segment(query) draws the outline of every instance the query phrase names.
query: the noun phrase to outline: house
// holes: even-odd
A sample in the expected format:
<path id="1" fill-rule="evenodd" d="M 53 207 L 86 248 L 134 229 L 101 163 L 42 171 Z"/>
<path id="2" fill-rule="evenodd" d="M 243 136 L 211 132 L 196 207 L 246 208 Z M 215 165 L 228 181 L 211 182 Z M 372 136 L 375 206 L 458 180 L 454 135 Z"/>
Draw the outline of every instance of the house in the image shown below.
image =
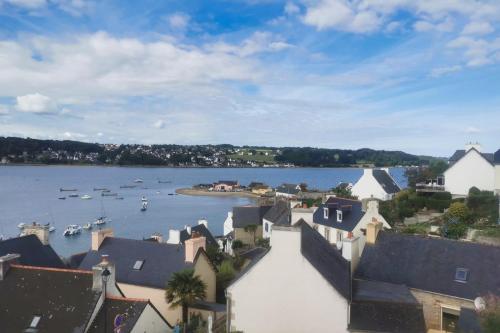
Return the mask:
<path id="1" fill-rule="evenodd" d="M 397 193 L 401 190 L 400 188 L 390 174 L 388 168 L 376 169 L 367 168 L 363 170 L 363 174 L 359 180 L 353 185 L 351 191 L 352 195 L 357 197 L 359 200 L 373 198 L 381 200 L 391 200 L 394 196 Z"/>
<path id="2" fill-rule="evenodd" d="M 272 188 L 270 186 L 263 184 L 262 185 L 258 185 L 251 187 L 251 192 L 254 194 L 260 195 L 264 195 L 270 192 L 272 192 Z"/>
<path id="3" fill-rule="evenodd" d="M 228 180 L 219 180 L 219 181 L 213 184 L 213 190 L 216 191 L 233 191 L 238 188 L 240 187 L 238 181 Z"/>
<path id="4" fill-rule="evenodd" d="M 312 219 L 313 221 L 312 227 L 320 233 L 329 243 L 334 244 L 340 249 L 343 243 L 343 239 L 347 238 L 350 234 L 359 238 L 359 251 L 362 252 L 366 239 L 366 235 L 367 225 L 374 220 L 381 222 L 384 228 L 391 229 L 391 227 L 378 210 L 379 204 L 377 200 L 370 200 L 366 202 L 366 208 L 363 210 L 363 202 L 356 200 L 341 198 L 332 196 L 327 199 L 325 203 L 321 205 L 314 211 Z"/>
<path id="5" fill-rule="evenodd" d="M 0 326 L 2 332 L 71 332 L 80 333 L 87 332 L 91 333 L 116 331 L 115 321 L 119 322 L 120 332 L 146 332 L 159 333 L 172 332 L 172 328 L 163 318 L 148 300 L 124 298 L 114 280 L 114 266 L 105 259 L 88 271 L 29 266 L 17 264 L 23 258 L 17 254 L 13 254 L 0 257 L 0 294 L 2 298 L 0 305 Z M 105 285 L 102 276 L 102 272 L 106 269 L 110 273 Z"/>
<path id="6" fill-rule="evenodd" d="M 370 231 L 372 225 L 377 226 L 370 235 L 355 272 L 355 278 L 359 280 L 374 281 L 407 286 L 412 294 L 423 307 L 426 328 L 436 330 L 455 331 L 459 321 L 463 321 L 462 314 L 468 315 L 469 310 L 475 310 L 474 299 L 492 294 L 500 297 L 500 247 L 440 238 L 433 238 L 415 235 L 410 235 L 381 231 L 381 223 L 370 223 Z"/>
<path id="7" fill-rule="evenodd" d="M 296 226 L 274 226 L 271 238 L 271 246 L 269 250 L 260 253 L 240 274 L 226 290 L 227 302 L 227 331 L 242 331 L 246 333 L 297 332 L 378 332 L 421 333 L 425 325 L 421 306 L 405 286 L 376 282 L 364 281 L 352 283 L 352 268 L 357 255 L 357 237 L 346 238 L 341 252 L 336 249 L 304 221 L 300 221 Z"/>
<path id="8" fill-rule="evenodd" d="M 182 318 L 181 308 L 171 308 L 165 298 L 165 288 L 166 284 L 173 274 L 184 269 L 193 269 L 206 285 L 206 302 L 215 302 L 216 280 L 215 276 L 216 271 L 204 250 L 206 246 L 206 237 L 192 237 L 184 241 L 184 244 L 171 244 L 114 237 L 111 229 L 102 229 L 92 233 L 92 246 L 83 259 L 79 267 L 80 269 L 87 270 L 99 262 L 101 255 L 106 254 L 116 264 L 116 281 L 120 289 L 126 297 L 135 298 L 147 298 L 168 322 L 175 323 Z"/>
<path id="9" fill-rule="evenodd" d="M 276 197 L 291 198 L 297 198 L 301 192 L 305 191 L 305 186 L 301 184 L 290 184 L 284 183 L 275 189 L 275 193 Z"/>
<path id="10" fill-rule="evenodd" d="M 287 201 L 279 200 L 269 209 L 263 217 L 263 228 L 262 238 L 267 239 L 270 237 L 273 225 L 280 225 L 289 226 L 291 223 L 291 212 L 290 205 Z"/>
<path id="11" fill-rule="evenodd" d="M 0 241 L 0 256 L 15 253 L 21 255 L 17 262 L 22 265 L 59 268 L 65 268 L 66 266 L 62 260 L 53 249 L 48 242 L 48 230 L 46 230 L 47 238 L 45 238 L 44 233 L 40 232 L 40 234 L 30 234 L 26 236 L 18 237 Z M 40 240 L 39 235 L 44 240 L 45 244 Z"/>
<path id="12" fill-rule="evenodd" d="M 307 205 L 303 205 L 302 207 L 298 206 L 299 207 L 293 207 L 291 210 L 291 223 L 292 225 L 296 223 L 300 220 L 303 220 L 311 226 L 313 226 L 313 218 L 314 212 L 319 208 L 315 206 L 311 207 L 307 207 Z"/>
<path id="13" fill-rule="evenodd" d="M 182 230 L 169 229 L 169 237 L 167 241 L 168 244 L 180 244 L 184 245 L 185 241 L 192 238 L 194 236 L 200 236 L 205 237 L 206 241 L 206 247 L 213 246 L 218 247 L 218 243 L 208 228 L 208 221 L 203 219 L 198 221 L 198 225 L 192 227 L 188 225 Z"/>
<path id="14" fill-rule="evenodd" d="M 466 145 L 464 150 L 457 150 L 448 160 L 449 167 L 444 173 L 444 189 L 456 197 L 462 197 L 467 196 L 471 187 L 476 187 L 481 190 L 500 192 L 500 149 L 495 154 L 489 153 L 483 153 L 479 144 L 474 144 L 470 143 Z"/>
<path id="15" fill-rule="evenodd" d="M 262 234 L 262 224 L 264 215 L 270 210 L 272 206 L 241 206 L 233 207 L 232 218 L 232 226 L 234 233 L 233 239 L 242 241 L 245 244 L 254 245 L 257 238 L 261 238 Z M 251 230 L 252 226 L 255 230 Z"/>

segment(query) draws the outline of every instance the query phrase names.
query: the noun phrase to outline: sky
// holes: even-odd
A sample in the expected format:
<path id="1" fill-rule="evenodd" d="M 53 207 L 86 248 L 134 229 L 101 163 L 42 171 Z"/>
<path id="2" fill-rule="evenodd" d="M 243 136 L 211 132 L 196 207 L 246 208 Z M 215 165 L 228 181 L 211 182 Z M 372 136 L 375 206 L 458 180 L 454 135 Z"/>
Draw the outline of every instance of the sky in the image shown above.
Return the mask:
<path id="1" fill-rule="evenodd" d="M 485 152 L 495 152 L 500 146 L 500 0 L 456 0 L 185 0 L 175 1 L 0 0 L 0 136 L 64 139 L 106 143 L 181 144 L 221 144 L 276 146 L 303 146 L 352 149 L 363 148 L 398 150 L 418 154 L 448 156 L 469 141 L 480 142 Z"/>

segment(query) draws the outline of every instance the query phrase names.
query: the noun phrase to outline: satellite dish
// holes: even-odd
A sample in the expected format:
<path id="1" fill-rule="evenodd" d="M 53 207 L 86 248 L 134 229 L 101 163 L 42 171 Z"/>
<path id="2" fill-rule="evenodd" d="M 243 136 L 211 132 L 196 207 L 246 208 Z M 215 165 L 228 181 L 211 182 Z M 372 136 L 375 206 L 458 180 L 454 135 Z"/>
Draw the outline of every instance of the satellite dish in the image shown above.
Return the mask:
<path id="1" fill-rule="evenodd" d="M 485 300 L 481 297 L 477 297 L 476 299 L 475 297 L 474 303 L 476 310 L 480 312 L 481 311 L 485 310 L 486 306 L 486 304 Z"/>

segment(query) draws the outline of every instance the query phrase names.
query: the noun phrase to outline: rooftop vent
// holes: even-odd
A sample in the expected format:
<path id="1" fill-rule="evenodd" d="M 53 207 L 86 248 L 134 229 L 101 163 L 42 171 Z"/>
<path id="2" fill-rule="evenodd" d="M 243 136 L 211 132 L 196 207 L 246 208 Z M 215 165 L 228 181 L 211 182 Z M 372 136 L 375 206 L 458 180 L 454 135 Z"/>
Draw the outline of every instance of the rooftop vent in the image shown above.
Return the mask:
<path id="1" fill-rule="evenodd" d="M 141 270 L 143 266 L 144 262 L 144 260 L 137 260 L 134 265 L 133 268 L 135 270 Z"/>
<path id="2" fill-rule="evenodd" d="M 469 270 L 465 268 L 457 268 L 455 274 L 455 280 L 456 282 L 465 283 L 467 282 L 469 274 Z"/>

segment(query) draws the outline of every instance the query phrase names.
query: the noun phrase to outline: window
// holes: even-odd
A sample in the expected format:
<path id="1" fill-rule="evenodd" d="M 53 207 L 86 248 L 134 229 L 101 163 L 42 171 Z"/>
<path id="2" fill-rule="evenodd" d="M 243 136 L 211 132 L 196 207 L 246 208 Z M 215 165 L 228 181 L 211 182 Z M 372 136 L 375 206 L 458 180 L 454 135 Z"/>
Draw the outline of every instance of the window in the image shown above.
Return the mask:
<path id="1" fill-rule="evenodd" d="M 269 224 L 267 223 L 265 223 L 265 231 L 268 232 L 269 230 Z"/>
<path id="2" fill-rule="evenodd" d="M 328 208 L 326 207 L 323 208 L 324 214 L 324 219 L 328 219 L 329 215 Z"/>
<path id="3" fill-rule="evenodd" d="M 135 270 L 141 270 L 143 266 L 144 262 L 144 260 L 137 260 L 134 265 L 133 268 Z"/>
<path id="4" fill-rule="evenodd" d="M 455 281 L 457 282 L 466 283 L 468 279 L 468 276 L 469 270 L 464 268 L 457 268 L 456 270 L 455 277 Z"/>
<path id="5" fill-rule="evenodd" d="M 337 231 L 337 243 L 341 243 L 343 238 L 342 233 L 342 231 Z"/>
<path id="6" fill-rule="evenodd" d="M 325 229 L 325 239 L 330 242 L 330 231 L 326 226 Z"/>
<path id="7" fill-rule="evenodd" d="M 342 222 L 342 215 L 343 215 L 341 210 L 337 210 L 337 222 Z"/>
<path id="8" fill-rule="evenodd" d="M 460 311 L 461 310 L 450 307 L 442 306 L 442 322 L 441 327 L 442 325 L 442 331 L 445 332 L 449 333 L 456 332 L 457 327 L 460 313 Z"/>
<path id="9" fill-rule="evenodd" d="M 38 325 L 41 319 L 41 316 L 37 315 L 36 314 L 33 318 L 29 327 L 32 328 L 37 328 Z"/>

